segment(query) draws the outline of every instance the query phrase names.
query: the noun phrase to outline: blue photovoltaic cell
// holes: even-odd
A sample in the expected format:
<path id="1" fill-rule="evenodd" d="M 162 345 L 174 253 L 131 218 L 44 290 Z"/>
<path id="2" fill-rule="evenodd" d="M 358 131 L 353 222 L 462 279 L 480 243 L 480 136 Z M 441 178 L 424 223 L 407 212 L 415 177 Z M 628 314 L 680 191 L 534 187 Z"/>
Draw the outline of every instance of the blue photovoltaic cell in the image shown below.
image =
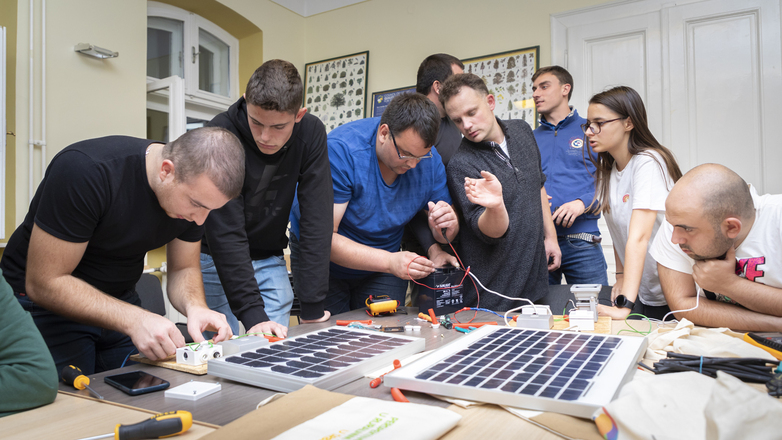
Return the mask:
<path id="1" fill-rule="evenodd" d="M 330 377 L 339 377 L 327 383 L 340 385 L 363 375 L 365 371 L 358 371 L 370 365 L 376 364 L 386 356 L 391 356 L 391 360 L 382 360 L 383 364 L 391 364 L 394 359 L 401 358 L 423 350 L 424 341 L 419 338 L 391 335 L 367 331 L 333 327 L 328 329 L 285 340 L 257 350 L 240 353 L 210 362 L 208 369 L 210 374 L 277 390 L 292 391 L 308 384 L 319 385 L 318 379 L 326 380 Z M 377 369 L 380 365 L 371 367 Z"/>
<path id="2" fill-rule="evenodd" d="M 487 389 L 498 388 L 505 392 L 564 400 L 577 400 L 588 387 L 590 381 L 608 360 L 613 348 L 622 341 L 618 338 L 586 334 L 572 334 L 533 330 L 513 330 L 509 328 L 501 328 L 491 334 L 473 343 L 466 349 L 435 364 L 416 375 L 416 379 Z"/>

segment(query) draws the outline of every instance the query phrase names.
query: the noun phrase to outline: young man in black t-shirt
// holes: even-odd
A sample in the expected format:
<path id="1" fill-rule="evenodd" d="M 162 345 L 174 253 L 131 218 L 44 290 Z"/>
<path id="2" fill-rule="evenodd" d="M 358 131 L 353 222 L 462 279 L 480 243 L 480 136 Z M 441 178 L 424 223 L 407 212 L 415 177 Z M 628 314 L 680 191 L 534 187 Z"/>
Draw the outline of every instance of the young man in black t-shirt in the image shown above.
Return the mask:
<path id="1" fill-rule="evenodd" d="M 203 224 L 210 210 L 221 207 L 240 192 L 244 170 L 244 156 L 237 139 L 229 132 L 215 127 L 191 131 L 166 145 L 147 140 L 117 136 L 82 141 L 65 148 L 52 160 L 30 206 L 27 216 L 11 237 L 0 262 L 0 268 L 22 306 L 31 313 L 51 352 L 59 371 L 66 365 L 76 365 L 86 374 L 117 368 L 135 347 L 148 358 L 159 359 L 175 353 L 185 342 L 177 327 L 169 320 L 138 307 L 140 301 L 134 287 L 142 272 L 145 252 L 167 244 L 168 281 L 167 288 L 172 305 L 188 317 L 188 331 L 196 341 L 202 341 L 201 332 L 207 329 L 217 331 L 217 342 L 228 338 L 232 335 L 225 317 L 207 308 L 202 287 L 198 257 Z"/>
<path id="2" fill-rule="evenodd" d="M 283 252 L 288 245 L 288 217 L 297 191 L 302 214 L 300 234 L 300 270 L 294 272 L 294 282 L 301 307 L 302 323 L 326 321 L 330 316 L 324 308 L 329 279 L 329 260 L 333 227 L 333 192 L 324 124 L 302 107 L 303 88 L 299 72 L 290 62 L 275 59 L 266 62 L 256 70 L 248 83 L 245 94 L 225 112 L 214 118 L 208 125 L 223 127 L 237 135 L 244 148 L 246 160 L 244 184 L 241 195 L 210 215 L 205 225 L 206 233 L 202 248 L 201 263 L 207 302 L 210 308 L 225 314 L 234 331 L 238 331 L 238 319 L 250 333 L 263 332 L 286 336 L 293 296 Z"/>

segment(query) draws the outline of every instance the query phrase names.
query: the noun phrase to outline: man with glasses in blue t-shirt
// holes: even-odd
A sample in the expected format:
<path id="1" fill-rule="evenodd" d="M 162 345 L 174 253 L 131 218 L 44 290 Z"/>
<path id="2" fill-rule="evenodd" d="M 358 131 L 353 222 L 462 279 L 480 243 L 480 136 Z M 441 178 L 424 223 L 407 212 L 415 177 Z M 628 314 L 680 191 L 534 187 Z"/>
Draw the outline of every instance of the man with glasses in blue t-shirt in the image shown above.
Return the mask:
<path id="1" fill-rule="evenodd" d="M 365 306 L 365 301 L 369 296 L 386 295 L 404 304 L 408 280 L 425 277 L 445 263 L 457 265 L 456 259 L 433 245 L 427 258 L 399 249 L 404 227 L 421 210 L 427 211 L 430 231 L 438 242 L 445 243 L 455 238 L 459 228 L 447 187 L 445 171 L 441 158 L 432 146 L 436 139 L 440 120 L 437 108 L 428 98 L 419 94 L 403 94 L 394 98 L 380 118 L 363 119 L 346 124 L 332 131 L 327 137 L 334 192 L 334 232 L 332 240 L 329 291 L 325 306 L 333 315 Z M 295 205 L 291 217 L 292 232 L 296 235 L 298 226 L 298 210 Z M 441 235 L 444 228 L 447 237 Z"/>

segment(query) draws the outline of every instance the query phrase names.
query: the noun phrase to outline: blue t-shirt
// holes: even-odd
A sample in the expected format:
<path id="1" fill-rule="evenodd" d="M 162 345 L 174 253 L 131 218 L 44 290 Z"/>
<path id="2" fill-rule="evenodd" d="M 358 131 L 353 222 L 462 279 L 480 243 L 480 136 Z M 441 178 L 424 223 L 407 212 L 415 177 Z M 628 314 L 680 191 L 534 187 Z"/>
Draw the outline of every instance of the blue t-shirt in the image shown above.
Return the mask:
<path id="1" fill-rule="evenodd" d="M 393 252 L 399 251 L 404 228 L 417 212 L 426 209 L 428 202 L 444 201 L 451 204 L 451 198 L 447 188 L 445 169 L 436 148 L 432 148 L 433 157 L 421 160 L 416 167 L 399 176 L 390 186 L 386 184 L 380 172 L 376 150 L 376 137 L 380 122 L 380 117 L 350 122 L 331 131 L 328 136 L 329 157 L 332 175 L 335 204 L 349 203 L 338 229 L 339 234 L 364 245 Z M 369 272 L 350 269 L 331 263 L 331 276 L 337 278 L 358 278 L 366 276 Z M 292 233 L 297 234 L 299 212 L 297 202 L 291 212 Z"/>

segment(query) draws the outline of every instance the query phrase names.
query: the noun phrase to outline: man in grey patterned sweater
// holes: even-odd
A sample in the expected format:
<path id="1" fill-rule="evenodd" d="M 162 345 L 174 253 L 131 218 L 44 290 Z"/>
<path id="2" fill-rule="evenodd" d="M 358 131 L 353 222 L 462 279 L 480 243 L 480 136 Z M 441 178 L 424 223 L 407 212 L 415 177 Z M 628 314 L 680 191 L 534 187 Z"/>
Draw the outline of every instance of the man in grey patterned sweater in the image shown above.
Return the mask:
<path id="1" fill-rule="evenodd" d="M 519 120 L 499 121 L 493 114 L 495 99 L 481 79 L 474 74 L 456 74 L 446 80 L 440 93 L 440 98 L 448 115 L 464 135 L 461 145 L 447 167 L 448 186 L 462 223 L 461 243 L 459 253 L 463 261 L 486 287 L 509 298 L 487 293 L 481 288 L 480 302 L 471 282 L 465 285 L 465 304 L 501 311 L 520 306 L 526 302 L 510 299 L 522 297 L 535 301 L 545 296 L 548 289 L 548 272 L 559 268 L 561 255 L 544 185 L 546 178 L 542 171 L 540 156 L 532 131 L 526 122 Z"/>

